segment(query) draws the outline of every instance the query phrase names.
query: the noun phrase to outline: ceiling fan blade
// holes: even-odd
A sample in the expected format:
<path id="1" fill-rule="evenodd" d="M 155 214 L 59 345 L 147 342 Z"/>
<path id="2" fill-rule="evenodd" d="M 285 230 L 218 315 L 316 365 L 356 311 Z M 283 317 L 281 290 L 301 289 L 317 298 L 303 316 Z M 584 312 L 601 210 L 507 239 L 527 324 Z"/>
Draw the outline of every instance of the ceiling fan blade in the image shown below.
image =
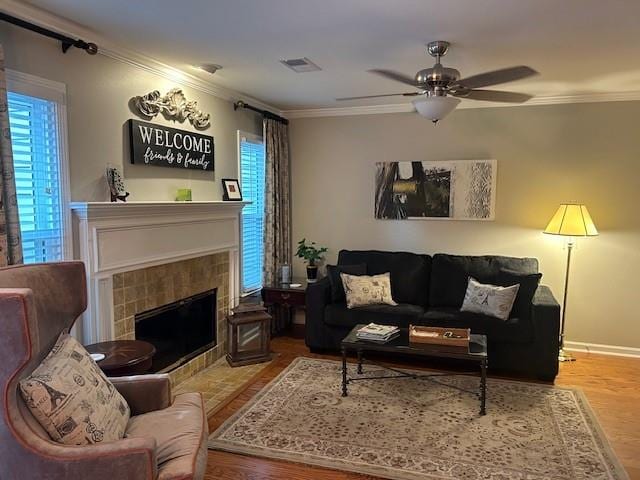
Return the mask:
<path id="1" fill-rule="evenodd" d="M 466 88 L 471 89 L 504 83 L 505 83 L 525 78 L 538 74 L 538 72 L 527 66 L 516 66 L 483 73 L 462 79 L 456 82 L 456 84 Z"/>
<path id="2" fill-rule="evenodd" d="M 372 69 L 367 71 L 376 74 L 392 80 L 416 87 L 418 85 L 414 78 L 398 72 L 392 70 L 380 69 Z"/>
<path id="3" fill-rule="evenodd" d="M 419 92 L 411 92 L 409 93 L 402 93 L 386 94 L 376 95 L 360 96 L 350 97 L 336 98 L 335 101 L 343 101 L 363 99 L 374 98 L 394 96 L 416 96 L 422 94 Z"/>
<path id="4" fill-rule="evenodd" d="M 492 90 L 463 90 L 451 93 L 453 96 L 475 100 L 499 102 L 512 103 L 523 103 L 532 98 L 534 96 L 528 94 L 513 92 Z"/>

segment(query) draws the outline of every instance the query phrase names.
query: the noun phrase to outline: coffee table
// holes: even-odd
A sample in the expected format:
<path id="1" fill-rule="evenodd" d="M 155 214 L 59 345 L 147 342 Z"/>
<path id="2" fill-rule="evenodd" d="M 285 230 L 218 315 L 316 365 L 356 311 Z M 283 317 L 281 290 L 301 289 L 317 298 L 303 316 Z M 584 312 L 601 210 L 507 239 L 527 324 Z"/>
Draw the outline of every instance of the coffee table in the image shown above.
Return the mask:
<path id="1" fill-rule="evenodd" d="M 440 373 L 417 374 L 378 364 L 369 360 L 367 362 L 383 368 L 394 373 L 387 375 L 363 376 L 364 352 L 382 352 L 397 355 L 409 355 L 466 360 L 478 364 L 480 380 L 479 392 L 463 391 L 478 395 L 480 403 L 480 415 L 486 415 L 486 374 L 488 361 L 487 350 L 487 339 L 485 335 L 471 334 L 469 348 L 452 346 L 410 343 L 408 329 L 402 328 L 399 336 L 385 343 L 380 343 L 358 339 L 356 335 L 358 330 L 366 325 L 361 324 L 355 326 L 341 342 L 342 364 L 342 396 L 348 396 L 347 386 L 350 382 L 395 378 L 425 378 L 442 376 L 473 375 L 477 377 L 478 373 Z M 348 351 L 356 351 L 358 360 L 357 367 L 357 377 L 349 377 L 347 369 L 347 355 Z"/>

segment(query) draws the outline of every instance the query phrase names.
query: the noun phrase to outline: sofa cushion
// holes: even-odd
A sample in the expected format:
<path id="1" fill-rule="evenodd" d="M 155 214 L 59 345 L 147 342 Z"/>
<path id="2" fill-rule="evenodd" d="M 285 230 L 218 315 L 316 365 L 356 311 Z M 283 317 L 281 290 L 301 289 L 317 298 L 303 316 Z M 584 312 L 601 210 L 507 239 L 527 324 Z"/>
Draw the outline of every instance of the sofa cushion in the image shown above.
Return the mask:
<path id="1" fill-rule="evenodd" d="M 367 265 L 367 275 L 376 275 L 390 271 L 391 279 L 392 296 L 396 302 L 425 306 L 428 304 L 428 297 L 431 261 L 431 256 L 404 252 L 388 252 L 371 250 L 362 251 L 340 250 L 338 260 L 338 265 L 359 264 L 363 263 Z"/>
<path id="2" fill-rule="evenodd" d="M 499 273 L 492 279 L 491 283 L 505 287 L 518 284 L 519 286 L 518 292 L 511 312 L 511 316 L 524 319 L 530 319 L 531 315 L 531 310 L 533 298 L 538 287 L 542 277 L 542 273 L 522 273 L 506 269 L 501 269 Z"/>
<path id="3" fill-rule="evenodd" d="M 395 325 L 401 327 L 408 327 L 408 325 L 416 322 L 424 314 L 424 310 L 421 306 L 408 304 L 400 304 L 395 306 L 387 305 L 373 305 L 348 309 L 345 303 L 330 304 L 325 307 L 324 323 L 332 326 L 349 327 L 353 327 L 358 324 L 363 324 L 374 323 L 386 325 Z"/>
<path id="4" fill-rule="evenodd" d="M 515 318 L 510 318 L 504 321 L 497 318 L 475 313 L 467 312 L 461 312 L 457 309 L 452 307 L 432 307 L 426 311 L 420 320 L 420 325 L 425 325 L 441 327 L 462 328 L 470 328 L 472 333 L 487 335 L 489 343 L 501 342 L 508 343 L 527 343 L 531 341 L 533 337 L 531 322 Z"/>
<path id="5" fill-rule="evenodd" d="M 466 290 L 469 276 L 474 278 L 483 283 L 491 283 L 497 277 L 499 272 L 506 269 L 515 272 L 530 274 L 538 272 L 538 263 L 536 258 L 520 258 L 497 256 L 463 256 L 443 254 L 435 254 L 432 262 L 429 298 L 429 305 L 433 307 L 454 307 L 459 309 L 462 304 Z"/>
<path id="6" fill-rule="evenodd" d="M 479 282 L 473 278 L 469 277 L 466 293 L 460 311 L 465 312 L 479 313 L 498 318 L 503 321 L 508 319 L 511 313 L 519 288 L 519 284 L 508 286 L 499 286 L 491 284 L 484 284 Z"/>
<path id="7" fill-rule="evenodd" d="M 29 376 L 20 381 L 19 385 L 22 396 L 30 411 L 54 441 L 67 445 L 84 445 L 115 441 L 123 438 L 130 415 L 130 410 L 128 404 L 96 364 L 84 347 L 74 338 L 64 332 L 59 338 L 48 355 Z"/>
<path id="8" fill-rule="evenodd" d="M 155 411 L 132 417 L 127 426 L 126 437 L 148 437 L 156 439 L 156 454 L 158 466 L 158 479 L 199 478 L 193 473 L 194 468 L 204 470 L 201 458 L 202 454 L 201 450 L 205 449 L 208 428 L 201 393 L 185 393 L 176 396 L 173 404 L 166 409 Z M 206 465 L 206 450 L 204 456 Z"/>
<path id="9" fill-rule="evenodd" d="M 345 300 L 345 295 L 344 286 L 339 273 L 345 273 L 351 275 L 367 275 L 367 268 L 366 264 L 362 263 L 361 264 L 349 265 L 327 265 L 327 273 L 331 286 L 331 294 L 332 302 L 337 303 Z"/>
<path id="10" fill-rule="evenodd" d="M 391 292 L 390 274 L 388 272 L 383 274 L 370 276 L 368 275 L 350 275 L 343 273 L 340 274 L 344 287 L 347 307 L 352 308 L 380 304 L 385 304 L 394 306 L 398 304 L 393 299 Z"/>

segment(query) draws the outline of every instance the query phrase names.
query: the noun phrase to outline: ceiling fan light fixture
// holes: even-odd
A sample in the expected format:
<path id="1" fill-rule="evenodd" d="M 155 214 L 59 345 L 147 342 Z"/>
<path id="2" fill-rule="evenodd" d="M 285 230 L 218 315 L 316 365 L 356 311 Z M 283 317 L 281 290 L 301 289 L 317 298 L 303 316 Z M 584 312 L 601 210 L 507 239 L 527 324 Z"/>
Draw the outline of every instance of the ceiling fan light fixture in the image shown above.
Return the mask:
<path id="1" fill-rule="evenodd" d="M 449 96 L 425 96 L 425 97 L 414 99 L 412 103 L 419 114 L 424 117 L 429 118 L 434 123 L 436 123 L 450 113 L 457 107 L 461 100 L 457 98 Z"/>

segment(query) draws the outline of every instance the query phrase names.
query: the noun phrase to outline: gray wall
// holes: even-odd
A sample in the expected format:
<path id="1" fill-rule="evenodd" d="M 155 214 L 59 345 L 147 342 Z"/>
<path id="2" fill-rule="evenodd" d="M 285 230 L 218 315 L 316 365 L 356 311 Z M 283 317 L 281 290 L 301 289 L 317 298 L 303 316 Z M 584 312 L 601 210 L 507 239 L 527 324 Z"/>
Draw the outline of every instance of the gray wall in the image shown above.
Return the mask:
<path id="1" fill-rule="evenodd" d="M 573 261 L 567 325 L 568 341 L 640 347 L 640 315 L 637 308 L 640 265 L 640 126 L 640 102 L 605 103 L 458 110 L 436 125 L 414 114 L 393 114 L 301 119 L 292 120 L 291 127 L 293 214 L 293 239 L 308 238 L 330 248 L 328 262 L 333 262 L 339 249 L 379 249 L 470 254 L 497 254 L 539 257 L 545 282 L 561 299 L 566 251 L 562 238 L 541 234 L 560 202 L 575 201 L 587 203 L 601 236 L 579 240 Z M 493 158 L 498 160 L 496 221 L 490 222 L 421 220 L 403 221 L 382 221 L 373 219 L 374 162 L 390 161 L 478 159 Z M 298 262 L 295 269 L 302 275 L 302 265 Z"/>
<path id="2" fill-rule="evenodd" d="M 192 188 L 193 200 L 220 200 L 222 196 L 221 178 L 237 176 L 237 129 L 261 134 L 261 118 L 248 111 L 234 112 L 231 103 L 208 94 L 183 87 L 187 99 L 197 101 L 201 109 L 211 114 L 211 127 L 201 132 L 214 137 L 215 147 L 215 173 L 130 164 L 124 160 L 127 147 L 124 125 L 129 118 L 138 118 L 128 109 L 129 98 L 157 89 L 164 93 L 179 83 L 101 55 L 91 56 L 73 47 L 66 55 L 61 53 L 59 43 L 3 23 L 0 26 L 0 44 L 4 46 L 6 68 L 64 83 L 67 87 L 67 102 L 71 195 L 72 201 L 103 201 L 108 199 L 108 191 L 104 178 L 106 164 L 113 164 L 124 169 L 126 187 L 131 193 L 130 200 L 174 200 L 177 188 Z M 188 121 L 181 123 L 168 121 L 159 116 L 152 121 L 186 130 L 194 130 Z"/>

